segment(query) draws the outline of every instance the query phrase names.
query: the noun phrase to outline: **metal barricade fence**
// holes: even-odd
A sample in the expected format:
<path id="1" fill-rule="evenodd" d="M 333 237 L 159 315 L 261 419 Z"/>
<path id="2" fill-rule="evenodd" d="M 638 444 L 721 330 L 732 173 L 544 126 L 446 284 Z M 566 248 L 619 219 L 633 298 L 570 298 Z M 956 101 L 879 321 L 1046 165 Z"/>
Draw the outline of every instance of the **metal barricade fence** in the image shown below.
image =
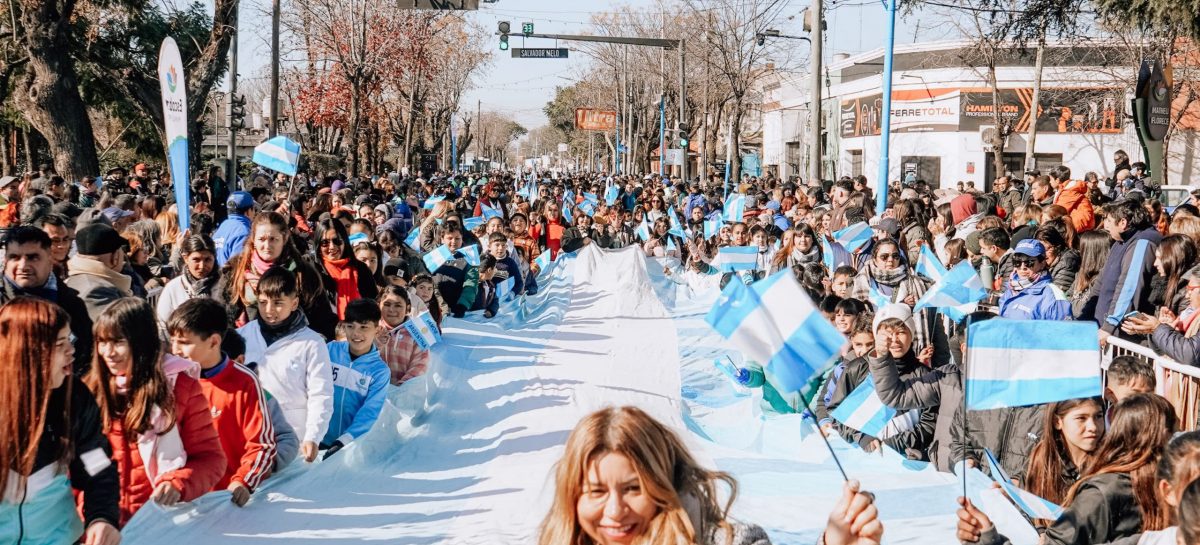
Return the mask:
<path id="1" fill-rule="evenodd" d="M 1156 381 L 1156 393 L 1166 398 L 1175 407 L 1181 430 L 1190 431 L 1198 429 L 1200 417 L 1200 368 L 1181 364 L 1146 347 L 1114 337 L 1110 337 L 1102 358 L 1102 367 L 1106 370 L 1113 358 L 1120 356 L 1130 356 L 1153 364 Z"/>

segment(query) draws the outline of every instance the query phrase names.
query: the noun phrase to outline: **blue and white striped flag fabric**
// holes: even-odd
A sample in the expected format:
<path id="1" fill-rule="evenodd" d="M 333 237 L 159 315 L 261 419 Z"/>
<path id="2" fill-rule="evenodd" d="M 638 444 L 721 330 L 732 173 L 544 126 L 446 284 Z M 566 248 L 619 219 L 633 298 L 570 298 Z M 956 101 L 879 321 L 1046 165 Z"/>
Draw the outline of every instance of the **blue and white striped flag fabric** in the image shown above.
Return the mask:
<path id="1" fill-rule="evenodd" d="M 551 258 L 551 252 L 548 248 L 538 256 L 532 263 L 537 266 L 540 271 L 545 271 L 550 265 L 552 261 Z"/>
<path id="2" fill-rule="evenodd" d="M 574 205 L 576 200 L 575 195 L 572 190 L 566 189 L 563 194 L 562 201 L 564 204 L 569 203 Z"/>
<path id="3" fill-rule="evenodd" d="M 890 298 L 884 295 L 877 289 L 872 281 L 868 281 L 868 293 L 870 300 L 869 302 L 875 307 L 876 311 L 878 311 L 889 305 L 891 302 Z"/>
<path id="4" fill-rule="evenodd" d="M 739 223 L 744 220 L 745 204 L 745 195 L 734 193 L 729 195 L 724 204 L 724 221 L 730 223 Z"/>
<path id="5" fill-rule="evenodd" d="M 605 191 L 604 197 L 606 205 L 611 206 L 616 202 L 619 196 L 620 190 L 616 185 L 610 183 Z"/>
<path id="6" fill-rule="evenodd" d="M 923 243 L 920 247 L 920 253 L 914 268 L 916 272 L 936 282 L 938 281 L 948 272 L 929 245 Z"/>
<path id="7" fill-rule="evenodd" d="M 710 220 L 705 220 L 703 225 L 704 227 L 704 238 L 709 239 L 718 236 L 722 222 L 718 219 L 712 219 Z"/>
<path id="8" fill-rule="evenodd" d="M 677 215 L 674 208 L 668 208 L 669 226 L 668 233 L 681 237 L 685 237 L 684 228 Z"/>
<path id="9" fill-rule="evenodd" d="M 511 294 L 515 284 L 515 278 L 510 277 L 496 285 L 496 296 L 498 301 L 504 301 L 507 296 Z"/>
<path id="10" fill-rule="evenodd" d="M 436 196 L 432 196 L 425 200 L 422 206 L 423 209 L 428 210 L 432 210 L 437 203 L 445 200 L 445 195 L 438 195 Z"/>
<path id="11" fill-rule="evenodd" d="M 789 270 L 783 270 L 749 286 L 736 281 L 729 282 L 705 319 L 717 333 L 730 340 L 744 355 L 746 359 L 763 363 L 766 370 L 775 377 L 775 383 L 784 394 L 801 390 L 812 376 L 838 354 L 846 340 L 820 312 Z"/>
<path id="12" fill-rule="evenodd" d="M 1105 322 L 1113 326 L 1119 326 L 1131 310 L 1136 310 L 1137 298 L 1142 276 L 1132 272 L 1124 275 L 1124 281 L 1118 290 L 1113 306 L 1114 312 L 1105 317 Z M 1147 240 L 1141 239 L 1135 242 L 1133 248 L 1125 251 L 1124 255 L 1133 256 L 1126 261 L 1140 268 L 1149 256 L 1149 261 L 1154 261 L 1154 249 Z"/>
<path id="13" fill-rule="evenodd" d="M 647 241 L 650 239 L 651 235 L 650 225 L 644 219 L 638 226 L 635 230 L 635 234 L 643 241 Z"/>
<path id="14" fill-rule="evenodd" d="M 284 136 L 276 136 L 255 147 L 252 157 L 253 162 L 268 169 L 283 173 L 290 176 L 296 175 L 298 167 L 301 150 L 300 144 Z"/>
<path id="15" fill-rule="evenodd" d="M 678 247 L 674 242 L 674 237 L 667 236 L 666 252 L 678 251 Z"/>
<path id="16" fill-rule="evenodd" d="M 562 215 L 568 225 L 573 225 L 574 221 L 573 215 L 572 213 L 573 203 L 565 200 L 562 207 Z"/>
<path id="17" fill-rule="evenodd" d="M 731 272 L 751 270 L 755 270 L 757 266 L 757 261 L 759 250 L 757 246 L 728 246 L 719 248 L 716 264 L 721 272 Z"/>
<path id="18" fill-rule="evenodd" d="M 586 214 L 587 216 L 592 217 L 595 215 L 597 209 L 597 205 L 595 201 L 585 200 L 584 202 L 578 205 L 578 209 Z"/>
<path id="19" fill-rule="evenodd" d="M 1100 356 L 1096 324 L 1089 321 L 1061 321 L 994 319 L 971 324 L 968 329 L 965 376 L 966 406 L 973 410 L 1025 406 L 1102 395 Z"/>
<path id="20" fill-rule="evenodd" d="M 434 320 L 428 311 L 424 311 L 413 319 L 405 321 L 403 325 L 407 331 L 421 350 L 428 350 L 434 345 L 441 341 L 441 335 Z"/>
<path id="21" fill-rule="evenodd" d="M 583 192 L 582 194 L 585 201 L 589 201 L 593 203 L 599 203 L 598 196 L 592 193 L 587 192 Z"/>
<path id="22" fill-rule="evenodd" d="M 420 239 L 420 230 L 419 226 L 413 228 L 405 239 L 405 243 L 411 248 L 415 251 L 419 252 L 421 250 L 419 241 Z"/>
<path id="23" fill-rule="evenodd" d="M 428 271 L 432 274 L 443 264 L 447 261 L 453 258 L 453 252 L 449 249 L 447 245 L 443 244 L 422 257 Z"/>
<path id="24" fill-rule="evenodd" d="M 873 237 L 873 229 L 865 222 L 859 222 L 833 233 L 833 238 L 842 245 L 847 252 L 852 253 L 859 248 L 868 242 Z"/>
<path id="25" fill-rule="evenodd" d="M 997 482 L 1012 501 L 1031 518 L 1038 519 L 1057 520 L 1065 510 L 1060 506 L 1012 484 L 1011 480 L 991 451 L 985 448 L 984 452 L 991 471 L 992 478 Z"/>
<path id="26" fill-rule="evenodd" d="M 489 205 L 485 203 L 480 203 L 481 212 L 482 216 L 485 220 L 493 218 L 503 218 L 503 214 L 500 210 Z"/>
<path id="27" fill-rule="evenodd" d="M 964 260 L 948 271 L 932 286 L 922 296 L 914 306 L 914 313 L 925 308 L 936 308 L 956 322 L 975 310 L 976 303 L 988 295 L 970 262 Z"/>
<path id="28" fill-rule="evenodd" d="M 888 424 L 896 415 L 897 411 L 883 403 L 878 396 L 872 377 L 868 375 L 864 381 L 847 396 L 841 402 L 829 415 L 847 426 L 870 436 L 878 438 L 884 431 Z"/>
<path id="29" fill-rule="evenodd" d="M 462 253 L 468 264 L 479 267 L 480 263 L 480 253 L 478 245 L 471 244 L 473 245 L 466 246 L 459 249 L 459 252 Z"/>
<path id="30" fill-rule="evenodd" d="M 478 228 L 482 226 L 487 220 L 482 216 L 474 216 L 472 217 L 468 217 L 463 219 L 463 227 L 469 231 L 473 231 Z"/>

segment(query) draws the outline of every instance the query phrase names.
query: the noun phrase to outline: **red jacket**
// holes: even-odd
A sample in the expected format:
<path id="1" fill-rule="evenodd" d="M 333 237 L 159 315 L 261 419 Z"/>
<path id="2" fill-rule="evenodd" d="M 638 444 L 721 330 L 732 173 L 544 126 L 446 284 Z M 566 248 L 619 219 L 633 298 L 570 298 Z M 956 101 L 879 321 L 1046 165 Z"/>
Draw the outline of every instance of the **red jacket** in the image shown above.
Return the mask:
<path id="1" fill-rule="evenodd" d="M 211 408 L 212 418 L 227 462 L 224 474 L 216 484 L 213 490 L 225 490 L 233 480 L 241 483 L 252 491 L 267 477 L 273 467 L 276 451 L 275 435 L 265 397 L 255 374 L 243 365 L 227 359 L 221 369 L 213 376 L 199 379 L 203 394 Z"/>
<path id="2" fill-rule="evenodd" d="M 177 375 L 173 393 L 176 407 L 176 424 L 187 458 L 183 467 L 162 473 L 156 482 L 170 482 L 181 494 L 181 501 L 188 502 L 196 499 L 212 489 L 225 471 L 226 461 L 211 416 L 210 409 L 197 379 L 181 373 Z M 117 464 L 120 481 L 120 526 L 124 525 L 149 499 L 156 483 L 151 483 L 138 447 L 137 437 L 125 437 L 120 419 L 113 419 L 107 435 L 114 450 L 112 460 Z"/>
<path id="3" fill-rule="evenodd" d="M 551 260 L 556 259 L 561 246 L 562 236 L 566 228 L 562 223 L 562 219 L 558 218 L 553 221 L 544 220 L 538 224 L 534 224 L 531 228 L 531 233 L 534 239 L 543 247 L 551 250 Z"/>
<path id="4" fill-rule="evenodd" d="M 1070 220 L 1076 232 L 1081 233 L 1095 228 L 1095 220 L 1094 211 L 1087 194 L 1087 183 L 1081 180 L 1063 182 L 1053 204 L 1061 206 L 1067 210 L 1070 216 Z"/>

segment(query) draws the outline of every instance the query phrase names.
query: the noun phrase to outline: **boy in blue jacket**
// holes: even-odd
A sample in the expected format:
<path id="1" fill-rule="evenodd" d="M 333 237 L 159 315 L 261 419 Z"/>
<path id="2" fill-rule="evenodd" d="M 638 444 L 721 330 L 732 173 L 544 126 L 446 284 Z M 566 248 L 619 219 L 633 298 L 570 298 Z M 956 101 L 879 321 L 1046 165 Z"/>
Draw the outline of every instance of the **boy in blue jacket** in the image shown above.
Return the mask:
<path id="1" fill-rule="evenodd" d="M 495 258 L 497 272 L 502 273 L 503 278 L 514 278 L 512 292 L 515 296 L 523 294 L 525 290 L 525 282 L 520 267 L 508 250 L 509 242 L 507 235 L 500 232 L 495 232 L 489 236 L 487 252 Z"/>
<path id="2" fill-rule="evenodd" d="M 387 386 L 390 380 L 390 371 L 374 344 L 382 316 L 378 304 L 372 299 L 358 299 L 347 304 L 341 329 L 347 340 L 327 343 L 332 367 L 334 388 L 333 413 L 328 430 L 319 446 L 326 451 L 323 459 L 328 457 L 365 433 L 373 426 L 384 404 Z"/>

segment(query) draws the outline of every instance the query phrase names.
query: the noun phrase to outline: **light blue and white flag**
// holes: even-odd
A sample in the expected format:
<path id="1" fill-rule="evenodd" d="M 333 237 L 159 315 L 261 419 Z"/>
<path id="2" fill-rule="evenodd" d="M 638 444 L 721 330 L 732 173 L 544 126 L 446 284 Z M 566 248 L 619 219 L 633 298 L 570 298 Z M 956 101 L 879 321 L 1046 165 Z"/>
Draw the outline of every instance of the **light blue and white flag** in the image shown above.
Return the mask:
<path id="1" fill-rule="evenodd" d="M 789 270 L 783 270 L 749 286 L 736 281 L 729 282 L 705 319 L 719 334 L 728 339 L 751 361 L 764 362 L 765 369 L 774 376 L 776 385 L 785 393 L 797 392 L 804 387 L 810 377 L 838 355 L 846 340 L 820 312 Z"/>
<path id="2" fill-rule="evenodd" d="M 991 476 L 1001 487 L 1010 499 L 1023 511 L 1032 518 L 1037 519 L 1057 520 L 1065 510 L 1060 506 L 1014 485 L 1012 481 L 990 450 L 985 448 L 984 452 L 991 471 Z"/>
<path id="3" fill-rule="evenodd" d="M 423 209 L 428 210 L 433 210 L 436 204 L 446 199 L 444 195 L 438 195 L 436 196 L 432 196 L 425 200 L 422 206 Z"/>
<path id="4" fill-rule="evenodd" d="M 897 411 L 883 403 L 878 396 L 872 377 L 868 375 L 864 381 L 847 396 L 841 402 L 829 415 L 847 426 L 870 436 L 878 438 L 882 435 L 889 422 L 896 416 Z"/>
<path id="5" fill-rule="evenodd" d="M 511 294 L 515 284 L 515 280 L 513 277 L 509 277 L 496 285 L 496 296 L 498 301 L 504 301 L 507 296 Z"/>
<path id="6" fill-rule="evenodd" d="M 548 249 L 543 252 L 532 262 L 538 267 L 539 271 L 545 271 L 549 267 L 552 262 L 551 257 L 551 251 Z"/>
<path id="7" fill-rule="evenodd" d="M 684 228 L 677 215 L 674 208 L 668 208 L 669 226 L 668 233 L 681 237 L 685 237 Z"/>
<path id="8" fill-rule="evenodd" d="M 635 234 L 643 241 L 647 241 L 651 238 L 651 233 L 650 226 L 644 219 L 638 226 L 635 230 Z"/>
<path id="9" fill-rule="evenodd" d="M 568 225 L 573 225 L 573 215 L 571 210 L 573 205 L 564 199 L 562 210 L 562 216 L 566 221 Z"/>
<path id="10" fill-rule="evenodd" d="M 587 216 L 592 217 L 595 215 L 597 208 L 597 204 L 595 201 L 585 200 L 584 202 L 578 205 L 578 209 L 586 214 Z"/>
<path id="11" fill-rule="evenodd" d="M 466 246 L 459 249 L 459 252 L 462 253 L 468 264 L 478 267 L 480 264 L 480 254 L 479 247 L 473 243 L 472 245 Z"/>
<path id="12" fill-rule="evenodd" d="M 967 408 L 975 410 L 1026 406 L 1102 395 L 1100 356 L 1096 323 L 1088 321 L 1061 321 L 994 319 L 971 324 L 968 329 L 965 376 L 965 391 Z"/>
<path id="13" fill-rule="evenodd" d="M 914 271 L 936 282 L 940 280 L 948 272 L 929 245 L 922 243 Z"/>
<path id="14" fill-rule="evenodd" d="M 933 285 L 926 292 L 917 302 L 914 308 L 914 313 L 925 308 L 936 308 L 956 322 L 975 310 L 977 302 L 987 296 L 987 292 L 969 261 L 964 260 L 948 271 Z"/>
<path id="15" fill-rule="evenodd" d="M 719 219 L 704 220 L 704 238 L 709 239 L 718 236 L 722 223 Z"/>
<path id="16" fill-rule="evenodd" d="M 758 246 L 728 246 L 719 248 L 716 262 L 715 264 L 721 272 L 731 272 L 753 270 L 757 269 L 757 261 L 759 250 Z"/>
<path id="17" fill-rule="evenodd" d="M 411 248 L 415 251 L 419 252 L 421 250 L 420 245 L 420 230 L 419 226 L 413 228 L 405 239 L 405 243 Z"/>
<path id="18" fill-rule="evenodd" d="M 733 193 L 729 195 L 724 204 L 724 221 L 730 223 L 739 223 L 744 220 L 745 204 L 745 195 L 738 193 Z"/>
<path id="19" fill-rule="evenodd" d="M 583 192 L 582 194 L 584 198 L 585 202 L 588 201 L 598 204 L 599 203 L 599 199 L 597 195 L 592 193 L 587 192 Z"/>
<path id="20" fill-rule="evenodd" d="M 870 300 L 869 302 L 875 307 L 876 311 L 880 310 L 891 304 L 890 298 L 884 295 L 877 289 L 872 281 L 868 281 L 868 293 Z"/>
<path id="21" fill-rule="evenodd" d="M 607 188 L 604 195 L 606 205 L 611 206 L 616 203 L 619 196 L 620 190 L 616 185 L 610 183 Z"/>
<path id="22" fill-rule="evenodd" d="M 428 311 L 426 310 L 414 318 L 405 321 L 403 325 L 407 331 L 421 350 L 428 350 L 434 345 L 441 341 L 441 335 L 434 320 Z"/>
<path id="23" fill-rule="evenodd" d="M 301 145 L 284 136 L 276 136 L 255 147 L 252 158 L 253 162 L 268 169 L 284 173 L 293 177 L 297 173 L 301 150 Z"/>
<path id="24" fill-rule="evenodd" d="M 572 190 L 566 189 L 563 194 L 562 200 L 564 204 L 569 203 L 574 205 L 576 200 L 575 195 Z"/>
<path id="25" fill-rule="evenodd" d="M 471 217 L 463 218 L 463 224 L 464 228 L 470 231 L 473 231 L 484 224 L 487 220 L 482 216 L 475 216 Z"/>
<path id="26" fill-rule="evenodd" d="M 423 256 L 423 260 L 427 269 L 431 274 L 447 261 L 453 258 L 453 253 L 445 243 Z"/>
<path id="27" fill-rule="evenodd" d="M 667 236 L 666 252 L 678 251 L 678 248 L 674 242 L 674 237 Z"/>
<path id="28" fill-rule="evenodd" d="M 870 241 L 873 235 L 873 229 L 865 222 L 859 222 L 833 233 L 833 238 L 842 245 L 846 252 L 852 253 L 865 244 Z"/>
<path id="29" fill-rule="evenodd" d="M 498 209 L 481 202 L 480 204 L 481 212 L 482 216 L 485 220 L 495 218 L 503 218 L 502 212 Z"/>

